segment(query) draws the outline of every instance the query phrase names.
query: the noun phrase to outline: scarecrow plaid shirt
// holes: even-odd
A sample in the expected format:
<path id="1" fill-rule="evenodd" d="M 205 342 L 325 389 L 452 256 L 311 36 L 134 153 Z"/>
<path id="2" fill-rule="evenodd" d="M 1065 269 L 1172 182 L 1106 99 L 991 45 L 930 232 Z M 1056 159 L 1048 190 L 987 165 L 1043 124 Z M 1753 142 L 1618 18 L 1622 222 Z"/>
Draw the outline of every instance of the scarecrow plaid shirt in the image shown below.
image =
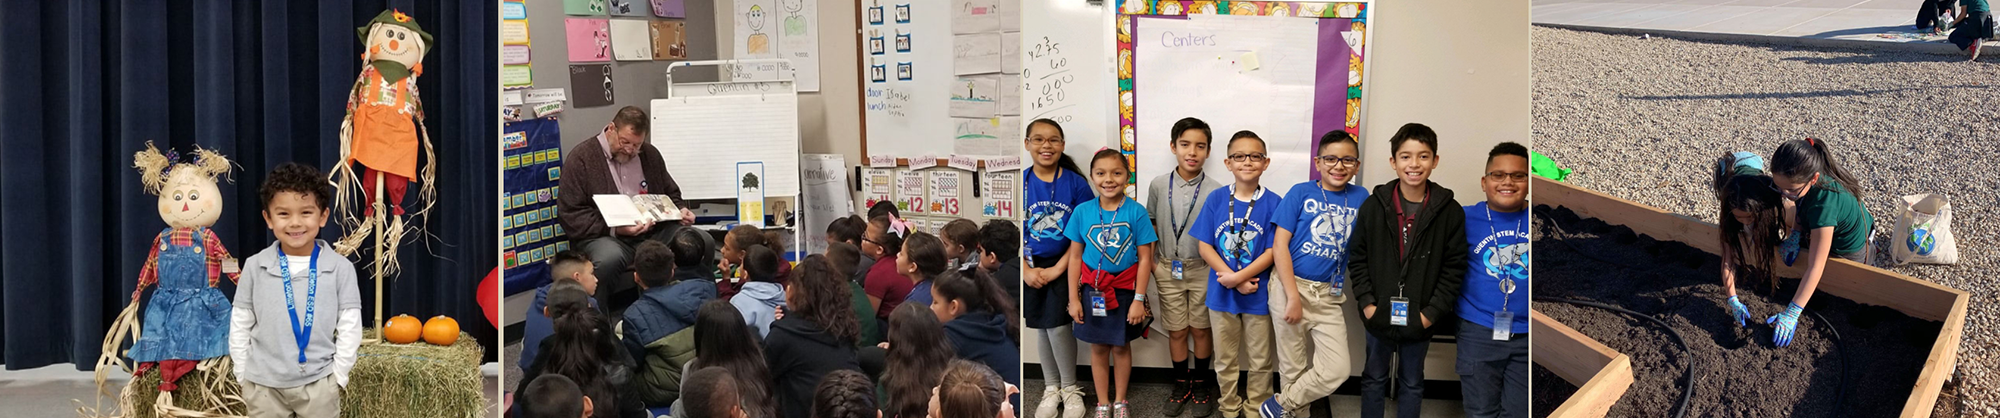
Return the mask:
<path id="1" fill-rule="evenodd" d="M 158 264 L 161 236 L 173 245 L 182 246 L 193 246 L 194 234 L 197 230 L 203 235 L 203 253 L 206 259 L 207 275 L 211 287 L 217 286 L 220 277 L 224 275 L 221 271 L 223 261 L 229 257 L 229 253 L 212 231 L 207 228 L 171 228 L 154 239 L 146 262 L 142 268 L 132 299 L 136 303 L 146 288 L 157 283 L 159 279 Z M 225 274 L 232 283 L 237 283 L 241 272 Z"/>

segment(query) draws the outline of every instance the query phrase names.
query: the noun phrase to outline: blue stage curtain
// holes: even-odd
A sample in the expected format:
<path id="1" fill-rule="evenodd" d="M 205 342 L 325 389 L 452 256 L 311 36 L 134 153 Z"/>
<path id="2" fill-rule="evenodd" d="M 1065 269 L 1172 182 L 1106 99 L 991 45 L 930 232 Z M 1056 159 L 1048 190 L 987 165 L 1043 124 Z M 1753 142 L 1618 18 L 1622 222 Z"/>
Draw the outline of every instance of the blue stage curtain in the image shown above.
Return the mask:
<path id="1" fill-rule="evenodd" d="M 437 42 L 425 59 L 419 88 L 438 155 L 438 200 L 425 237 L 399 252 L 404 271 L 390 282 L 385 314 L 450 315 L 484 344 L 489 362 L 495 357 L 495 330 L 482 319 L 475 297 L 476 283 L 497 264 L 497 1 L 273 1 L 7 0 L 0 7 L 0 362 L 11 370 L 69 362 L 89 370 L 111 322 L 128 301 L 151 240 L 165 225 L 155 209 L 156 197 L 143 192 L 131 158 L 147 141 L 185 153 L 197 145 L 220 152 L 241 166 L 221 187 L 226 209 L 214 229 L 235 256 L 245 258 L 274 242 L 262 219 L 256 189 L 271 168 L 290 160 L 327 169 L 338 163 L 337 132 L 349 91 L 359 71 L 361 48 L 355 29 L 392 6 L 412 16 Z M 364 269 L 360 287 L 372 316 L 373 282 Z M 333 221 L 320 237 L 331 241 L 343 234 Z"/>

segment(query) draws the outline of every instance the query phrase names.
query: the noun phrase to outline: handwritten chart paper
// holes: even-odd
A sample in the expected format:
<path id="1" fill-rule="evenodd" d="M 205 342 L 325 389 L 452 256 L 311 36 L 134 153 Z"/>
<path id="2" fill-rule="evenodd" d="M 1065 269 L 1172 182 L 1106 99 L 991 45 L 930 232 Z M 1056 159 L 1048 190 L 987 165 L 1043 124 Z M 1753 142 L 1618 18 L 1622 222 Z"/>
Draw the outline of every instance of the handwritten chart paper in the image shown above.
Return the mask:
<path id="1" fill-rule="evenodd" d="M 790 83 L 779 82 L 709 83 L 705 92 L 694 86 L 676 86 L 678 97 L 651 101 L 652 143 L 661 150 L 668 169 L 674 173 L 686 199 L 723 199 L 736 197 L 738 179 L 731 178 L 737 162 L 762 162 L 770 176 L 761 183 L 765 196 L 795 196 L 799 194 L 797 96 L 791 93 Z"/>
<path id="2" fill-rule="evenodd" d="M 1212 126 L 1256 127 L 1256 132 L 1268 141 L 1271 162 L 1263 180 L 1269 184 L 1296 184 L 1310 179 L 1312 150 L 1313 94 L 1318 46 L 1318 27 L 1314 19 L 1260 16 L 1196 15 L 1186 19 L 1136 19 L 1134 71 L 1136 102 L 1136 138 L 1169 138 L 1171 125 L 1182 115 L 1199 114 Z M 1174 160 L 1163 158 L 1141 158 L 1138 173 L 1164 173 L 1173 170 Z M 1136 140 L 1137 155 L 1169 155 L 1167 141 Z M 1226 172 L 1222 158 L 1211 158 L 1205 168 L 1217 173 Z M 1254 52 L 1255 70 L 1246 70 L 1245 52 Z"/>
<path id="3" fill-rule="evenodd" d="M 622 61 L 649 61 L 653 59 L 654 53 L 652 49 L 652 32 L 650 23 L 645 20 L 615 19 L 610 21 L 610 31 L 615 59 Z"/>
<path id="4" fill-rule="evenodd" d="M 806 154 L 801 157 L 802 211 L 804 225 L 824 225 L 854 212 L 848 189 L 848 168 L 841 154 Z M 802 228 L 806 234 L 806 250 L 810 253 L 825 253 L 825 228 Z"/>

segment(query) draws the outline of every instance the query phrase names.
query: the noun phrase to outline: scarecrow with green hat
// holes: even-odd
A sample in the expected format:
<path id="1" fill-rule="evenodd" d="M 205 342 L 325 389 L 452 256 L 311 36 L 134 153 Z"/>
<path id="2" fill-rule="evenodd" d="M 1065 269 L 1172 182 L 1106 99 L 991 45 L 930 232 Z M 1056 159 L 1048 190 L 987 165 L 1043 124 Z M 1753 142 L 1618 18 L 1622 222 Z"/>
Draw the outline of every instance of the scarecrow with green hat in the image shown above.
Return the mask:
<path id="1" fill-rule="evenodd" d="M 336 208 L 349 234 L 333 244 L 336 252 L 351 256 L 371 235 L 378 234 L 385 248 L 378 244 L 377 267 L 385 276 L 396 271 L 395 249 L 405 232 L 401 216 L 405 214 L 401 202 L 412 181 L 420 183 L 417 217 L 427 212 L 435 198 L 435 152 L 423 123 L 424 117 L 415 79 L 423 72 L 422 59 L 434 41 L 409 15 L 388 9 L 356 31 L 365 46 L 362 70 L 353 88 L 341 130 L 342 163 L 331 170 L 330 179 L 336 188 Z M 359 217 L 352 197 L 358 188 L 361 195 Z M 421 147 L 425 164 L 419 170 L 417 152 Z"/>

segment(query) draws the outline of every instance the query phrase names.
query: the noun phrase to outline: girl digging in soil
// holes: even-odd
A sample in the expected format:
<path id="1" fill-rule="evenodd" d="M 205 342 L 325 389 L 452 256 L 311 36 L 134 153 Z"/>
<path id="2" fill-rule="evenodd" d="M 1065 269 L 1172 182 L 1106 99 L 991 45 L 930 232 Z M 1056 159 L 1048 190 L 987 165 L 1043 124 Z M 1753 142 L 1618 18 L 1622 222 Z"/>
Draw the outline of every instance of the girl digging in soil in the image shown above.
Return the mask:
<path id="1" fill-rule="evenodd" d="M 1217 406 L 1223 417 L 1239 417 L 1272 396 L 1272 328 L 1265 285 L 1273 261 L 1271 219 L 1282 198 L 1258 184 L 1268 162 L 1265 142 L 1252 131 L 1238 131 L 1227 144 L 1227 166 L 1234 176 L 1234 184 L 1212 193 L 1190 231 L 1202 239 L 1198 252 L 1211 268 L 1208 283 L 1206 305 L 1214 337 L 1214 365 L 1220 390 Z M 1240 372 L 1248 370 L 1247 388 L 1239 390 Z"/>
<path id="2" fill-rule="evenodd" d="M 1350 134 L 1337 130 L 1326 133 L 1320 140 L 1314 166 L 1321 175 L 1319 180 L 1299 183 L 1290 189 L 1272 217 L 1277 226 L 1275 275 L 1282 287 L 1270 291 L 1272 309 L 1284 312 L 1281 320 L 1274 322 L 1284 392 L 1276 395 L 1259 409 L 1265 418 L 1304 416 L 1309 403 L 1329 395 L 1347 380 L 1351 369 L 1344 310 L 1347 255 L 1346 249 L 1359 208 L 1369 194 L 1364 188 L 1347 184 L 1359 170 L 1358 144 Z"/>
<path id="3" fill-rule="evenodd" d="M 1740 328 L 1755 320 L 1738 298 L 1735 285 L 1739 266 L 1747 266 L 1762 279 L 1772 282 L 1772 289 L 1776 289 L 1775 277 L 1776 249 L 1785 240 L 1786 232 L 1791 230 L 1782 198 L 1766 174 L 1763 158 L 1751 152 L 1734 152 L 1717 159 L 1713 186 L 1720 204 L 1721 273 L 1731 316 Z M 1796 234 L 1792 236 L 1791 247 L 1796 249 Z"/>
<path id="4" fill-rule="evenodd" d="M 1071 320 L 1066 311 L 1070 295 L 1064 278 L 1068 263 L 1074 262 L 1067 255 L 1068 242 L 1061 233 L 1076 206 L 1092 199 L 1093 195 L 1081 172 L 1064 152 L 1064 135 L 1061 126 L 1049 119 L 1038 119 L 1028 125 L 1024 145 L 1034 163 L 1031 175 L 1023 181 L 1023 206 L 1027 208 L 1025 221 L 1022 310 L 1025 326 L 1036 330 L 1041 367 L 1046 384 L 1040 403 L 1032 415 L 1036 418 L 1055 418 L 1060 407 L 1064 418 L 1082 418 L 1085 413 L 1081 389 L 1075 381 L 1076 340 L 1072 335 Z"/>
<path id="5" fill-rule="evenodd" d="M 1153 264 L 1153 244 L 1158 240 L 1145 207 L 1125 197 L 1124 189 L 1129 170 L 1122 154 L 1116 150 L 1105 149 L 1097 152 L 1091 162 L 1091 180 L 1101 196 L 1078 207 L 1063 231 L 1070 241 L 1067 258 L 1083 261 L 1068 265 L 1069 313 L 1075 322 L 1075 335 L 1079 340 L 1091 344 L 1093 381 L 1099 403 L 1094 417 L 1103 418 L 1114 414 L 1118 418 L 1130 416 L 1126 398 L 1131 370 L 1131 352 L 1128 342 L 1141 336 L 1147 316 L 1144 293 L 1137 289 L 1147 289 L 1151 268 L 1135 268 Z"/>
<path id="6" fill-rule="evenodd" d="M 1869 264 L 1872 251 L 1869 241 L 1872 236 L 1874 219 L 1861 202 L 1861 193 L 1855 178 L 1832 160 L 1824 140 L 1808 138 L 1784 142 L 1771 156 L 1772 183 L 1783 197 L 1795 205 L 1796 236 L 1809 245 L 1802 254 L 1805 265 L 1800 286 L 1786 310 L 1766 321 L 1776 327 L 1775 343 L 1780 347 L 1789 345 L 1799 316 L 1814 292 L 1830 257 L 1838 257 L 1864 264 Z M 1786 248 L 1794 253 L 1798 248 Z"/>

